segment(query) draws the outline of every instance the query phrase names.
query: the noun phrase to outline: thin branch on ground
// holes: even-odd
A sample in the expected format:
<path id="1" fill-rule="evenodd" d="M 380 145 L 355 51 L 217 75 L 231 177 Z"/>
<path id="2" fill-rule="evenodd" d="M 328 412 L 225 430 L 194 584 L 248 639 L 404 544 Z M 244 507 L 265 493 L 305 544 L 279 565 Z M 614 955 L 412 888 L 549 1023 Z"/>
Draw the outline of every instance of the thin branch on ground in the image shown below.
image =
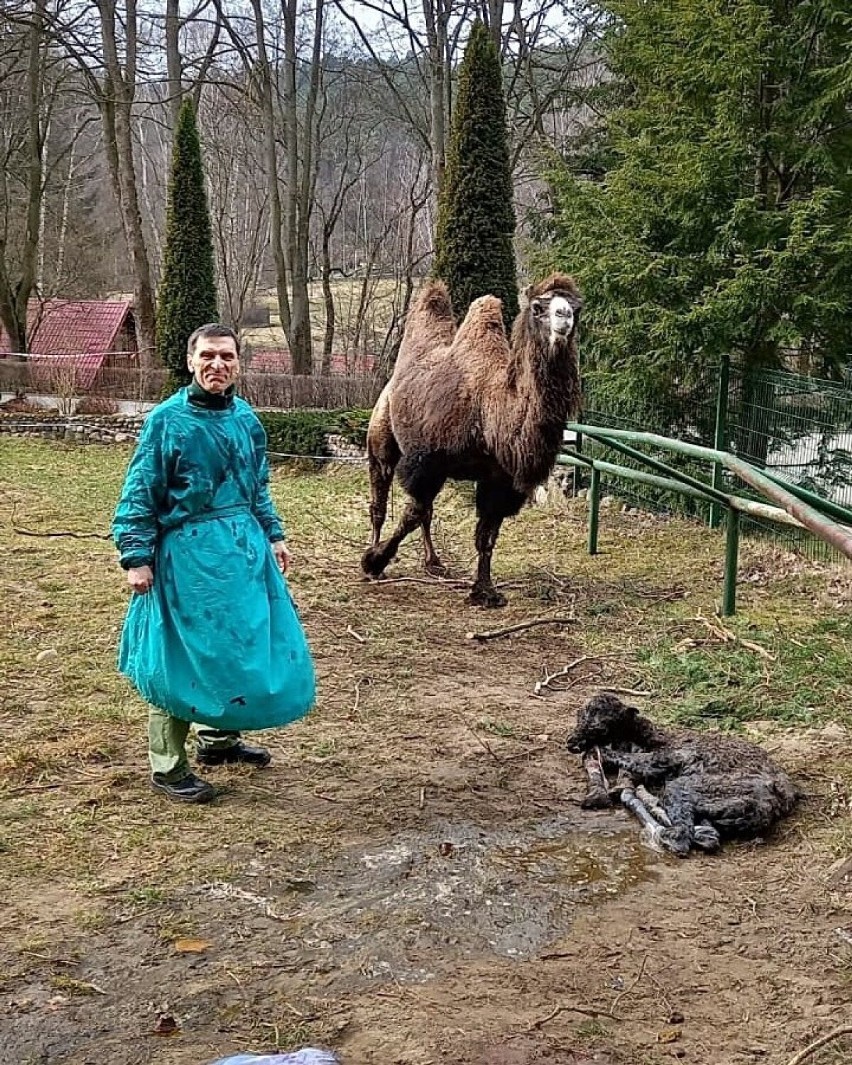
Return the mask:
<path id="1" fill-rule="evenodd" d="M 644 956 L 638 972 L 630 986 L 616 995 L 611 1007 L 613 1012 L 622 998 L 630 994 L 640 983 L 648 961 L 648 956 L 647 952 Z"/>
<path id="2" fill-rule="evenodd" d="M 574 1004 L 563 1004 L 556 1007 L 547 1015 L 535 1021 L 527 1028 L 526 1032 L 530 1033 L 541 1028 L 559 1015 L 564 1012 L 573 1012 L 594 1018 L 601 1017 L 605 1017 L 614 1020 L 618 1019 L 614 1014 L 605 1010 L 592 1007 L 582 1006 Z"/>
<path id="3" fill-rule="evenodd" d="M 93 532 L 81 532 L 69 530 L 49 530 L 43 531 L 27 529 L 17 525 L 17 503 L 13 503 L 10 524 L 13 532 L 18 535 L 39 538 L 57 538 L 66 537 L 78 539 L 93 539 L 112 540 L 112 535 Z"/>
<path id="4" fill-rule="evenodd" d="M 365 578 L 357 583 L 362 584 L 367 583 L 373 586 L 385 586 L 406 583 L 413 583 L 454 588 L 460 588 L 469 587 L 472 582 L 468 580 L 436 577 L 411 577 L 406 576 L 394 578 Z"/>
<path id="5" fill-rule="evenodd" d="M 700 614 L 690 620 L 701 623 L 718 639 L 724 643 L 736 643 L 769 661 L 776 661 L 777 656 L 758 644 L 740 637 L 717 620 L 711 621 Z"/>
<path id="6" fill-rule="evenodd" d="M 456 708 L 451 706 L 451 712 L 462 721 L 467 731 L 469 731 L 474 738 L 485 750 L 497 764 L 502 765 L 503 761 L 495 752 L 488 742 L 482 738 L 470 724 L 463 713 Z"/>
<path id="7" fill-rule="evenodd" d="M 852 1034 L 852 1024 L 846 1024 L 835 1029 L 816 1040 L 800 1051 L 788 1062 L 788 1065 L 799 1065 L 818 1050 L 830 1043 L 843 1036 Z"/>
<path id="8" fill-rule="evenodd" d="M 64 537 L 84 540 L 89 539 L 97 539 L 107 541 L 112 540 L 112 536 L 108 534 L 101 534 L 93 532 L 79 532 L 67 530 L 56 530 L 40 531 L 27 529 L 13 525 L 12 530 L 16 535 L 38 538 L 59 538 Z"/>
<path id="9" fill-rule="evenodd" d="M 467 632 L 466 638 L 482 642 L 500 638 L 538 626 L 552 624 L 564 625 L 577 623 L 577 617 L 550 617 L 532 619 L 526 622 L 519 623 L 500 629 L 478 632 Z"/>
<path id="10" fill-rule="evenodd" d="M 560 690 L 552 688 L 553 682 L 568 675 L 578 666 L 585 662 L 593 660 L 598 656 L 591 656 L 583 655 L 565 666 L 561 669 L 553 673 L 548 673 L 545 668 L 545 677 L 542 681 L 537 681 L 534 686 L 533 694 L 537 696 L 541 695 L 542 691 L 547 688 L 554 690 Z"/>

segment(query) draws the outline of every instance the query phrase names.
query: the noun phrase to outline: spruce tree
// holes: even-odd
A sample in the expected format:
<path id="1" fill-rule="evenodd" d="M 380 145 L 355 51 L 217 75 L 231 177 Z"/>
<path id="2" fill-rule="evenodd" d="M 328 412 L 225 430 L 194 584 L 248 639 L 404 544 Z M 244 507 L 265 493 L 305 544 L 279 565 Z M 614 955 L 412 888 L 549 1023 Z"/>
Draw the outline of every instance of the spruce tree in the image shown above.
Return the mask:
<path id="1" fill-rule="evenodd" d="M 158 356 L 170 372 L 170 385 L 175 388 L 187 383 L 191 377 L 186 364 L 187 339 L 199 325 L 216 321 L 218 316 L 212 240 L 200 146 L 194 107 L 190 99 L 186 99 L 181 107 L 175 132 L 169 185 L 163 270 L 158 296 L 156 339 Z"/>
<path id="2" fill-rule="evenodd" d="M 480 20 L 473 26 L 460 70 L 458 90 L 448 147 L 446 170 L 440 192 L 433 273 L 447 283 L 456 315 L 461 319 L 474 299 L 487 293 L 502 298 L 507 329 L 518 312 L 518 294 L 513 239 L 515 224 L 512 176 L 507 142 L 506 113 L 499 56 L 490 34 Z"/>
<path id="3" fill-rule="evenodd" d="M 579 276 L 586 303 L 583 349 L 586 380 L 594 387 L 597 368 L 609 382 L 625 416 L 676 432 L 691 431 L 702 402 L 712 415 L 714 382 L 721 357 L 730 356 L 745 370 L 744 397 L 763 369 L 781 366 L 791 351 L 817 372 L 830 372 L 848 362 L 852 346 L 852 146 L 848 0 L 777 4 L 756 0 L 707 5 L 690 0 L 609 0 L 599 6 L 610 19 L 604 43 L 608 87 L 599 125 L 598 158 L 605 159 L 605 173 L 589 174 L 586 151 L 569 152 L 550 176 L 555 209 L 549 225 L 553 243 L 539 255 L 538 268 L 560 267 Z M 745 449 L 753 459 L 763 459 L 753 446 Z"/>

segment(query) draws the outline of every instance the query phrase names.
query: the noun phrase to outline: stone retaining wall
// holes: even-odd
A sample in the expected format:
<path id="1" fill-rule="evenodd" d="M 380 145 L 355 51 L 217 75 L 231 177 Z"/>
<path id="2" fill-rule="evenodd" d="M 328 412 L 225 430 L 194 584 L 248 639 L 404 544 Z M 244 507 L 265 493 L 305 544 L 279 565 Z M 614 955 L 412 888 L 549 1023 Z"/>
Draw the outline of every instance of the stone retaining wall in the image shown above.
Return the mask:
<path id="1" fill-rule="evenodd" d="M 0 411 L 0 434 L 57 440 L 78 444 L 99 443 L 128 444 L 136 439 L 144 421 L 144 415 L 81 415 L 63 416 L 52 413 L 23 413 Z M 331 457 L 351 460 L 365 458 L 364 450 L 338 434 L 326 434 L 327 447 Z"/>
<path id="2" fill-rule="evenodd" d="M 49 413 L 30 413 L 2 411 L 0 415 L 0 434 L 56 439 L 77 443 L 126 443 L 136 439 L 145 418 L 141 415 L 77 415 L 65 416 Z"/>

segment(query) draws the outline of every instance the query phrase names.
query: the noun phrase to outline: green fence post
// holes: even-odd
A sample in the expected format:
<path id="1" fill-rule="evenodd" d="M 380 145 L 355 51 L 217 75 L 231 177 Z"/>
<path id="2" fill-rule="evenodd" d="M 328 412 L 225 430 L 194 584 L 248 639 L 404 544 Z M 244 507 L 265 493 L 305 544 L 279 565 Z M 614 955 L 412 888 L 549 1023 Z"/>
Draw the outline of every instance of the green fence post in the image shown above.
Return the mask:
<path id="1" fill-rule="evenodd" d="M 590 506 L 589 513 L 588 540 L 588 553 L 595 556 L 598 552 L 598 534 L 600 499 L 600 474 L 597 468 L 593 466 L 591 472 L 589 495 Z"/>
<path id="2" fill-rule="evenodd" d="M 724 582 L 722 608 L 722 617 L 728 617 L 734 615 L 736 610 L 736 592 L 737 588 L 740 517 L 738 512 L 730 508 L 727 512 L 727 521 Z"/>
<path id="3" fill-rule="evenodd" d="M 576 466 L 573 473 L 573 488 L 575 498 L 582 485 L 582 471 Z M 583 437 L 581 433 L 576 433 L 575 452 L 582 455 Z"/>
<path id="4" fill-rule="evenodd" d="M 728 405 L 730 366 L 730 355 L 724 354 L 721 360 L 717 396 L 716 414 L 714 436 L 714 449 L 718 451 L 727 450 L 728 420 Z M 709 526 L 712 530 L 719 527 L 720 521 L 720 507 L 716 502 L 710 505 Z M 720 491 L 723 483 L 722 468 L 720 463 L 713 463 L 712 487 Z"/>

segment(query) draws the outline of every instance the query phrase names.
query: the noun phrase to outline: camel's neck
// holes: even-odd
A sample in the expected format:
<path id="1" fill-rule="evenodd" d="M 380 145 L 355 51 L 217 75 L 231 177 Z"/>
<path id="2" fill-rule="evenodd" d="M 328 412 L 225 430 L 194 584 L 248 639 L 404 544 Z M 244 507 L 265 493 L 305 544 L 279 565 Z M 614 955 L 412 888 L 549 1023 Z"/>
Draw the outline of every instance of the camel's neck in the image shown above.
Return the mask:
<path id="1" fill-rule="evenodd" d="M 565 341 L 556 341 L 564 349 L 550 352 L 548 357 L 532 360 L 519 360 L 509 373 L 513 384 L 508 397 L 511 408 L 507 413 L 507 427 L 512 441 L 513 465 L 516 486 L 523 484 L 532 488 L 546 477 L 552 467 L 563 439 L 563 431 L 568 415 L 578 413 L 580 402 L 580 386 L 579 369 L 574 351 Z"/>

